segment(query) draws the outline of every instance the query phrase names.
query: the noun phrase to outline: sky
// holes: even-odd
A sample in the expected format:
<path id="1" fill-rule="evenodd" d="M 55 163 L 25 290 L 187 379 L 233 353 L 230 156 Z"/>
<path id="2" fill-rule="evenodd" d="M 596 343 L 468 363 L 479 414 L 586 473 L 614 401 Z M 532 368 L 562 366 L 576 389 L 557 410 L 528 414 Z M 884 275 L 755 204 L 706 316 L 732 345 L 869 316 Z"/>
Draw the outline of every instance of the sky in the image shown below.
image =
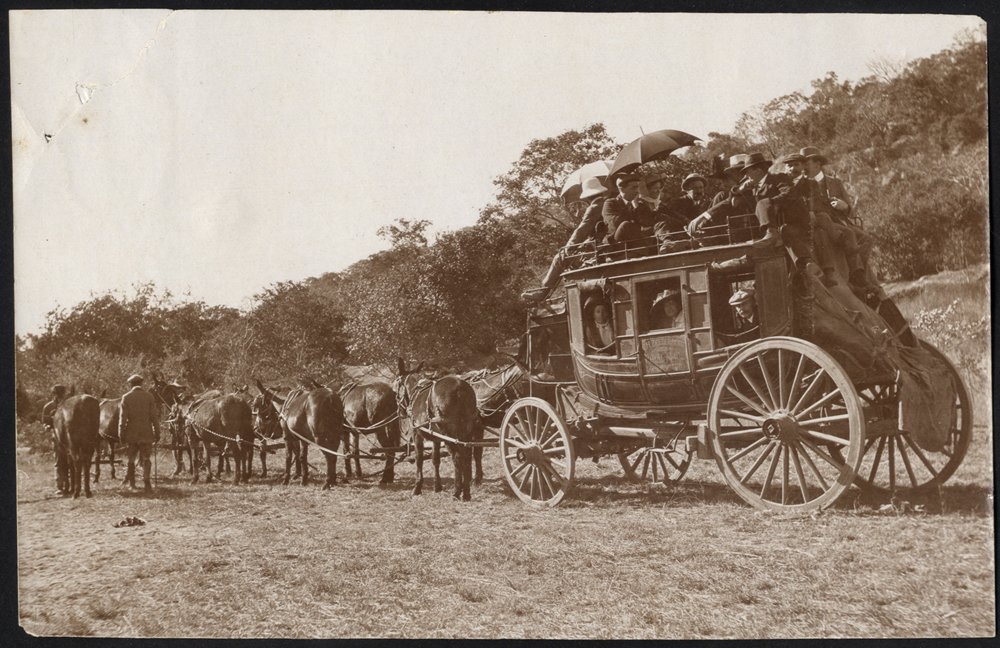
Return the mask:
<path id="1" fill-rule="evenodd" d="M 254 294 L 276 281 L 301 280 L 341 269 L 388 245 L 375 232 L 398 218 L 428 219 L 435 233 L 471 225 L 494 194 L 493 179 L 507 171 L 529 141 L 600 122 L 623 144 L 650 130 L 673 128 L 701 136 L 731 130 L 742 111 L 793 91 L 809 92 L 810 82 L 832 71 L 848 81 L 868 76 L 872 60 L 909 61 L 949 47 L 958 31 L 983 24 L 975 16 L 826 14 L 614 14 L 435 12 L 89 10 L 85 11 L 17 11 L 10 14 L 16 333 L 39 332 L 49 311 L 145 281 L 208 303 L 247 308 Z"/>

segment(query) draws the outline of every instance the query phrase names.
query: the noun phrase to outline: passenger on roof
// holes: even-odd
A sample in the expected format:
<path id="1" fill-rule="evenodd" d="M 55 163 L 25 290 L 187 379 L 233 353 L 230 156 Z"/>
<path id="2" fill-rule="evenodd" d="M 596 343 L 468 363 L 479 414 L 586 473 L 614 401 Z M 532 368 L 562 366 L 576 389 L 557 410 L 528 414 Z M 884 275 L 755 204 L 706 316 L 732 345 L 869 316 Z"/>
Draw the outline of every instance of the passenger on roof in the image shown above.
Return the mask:
<path id="1" fill-rule="evenodd" d="M 693 173 L 684 178 L 681 185 L 684 194 L 668 202 L 667 207 L 668 211 L 681 217 L 685 226 L 693 219 L 710 207 L 710 203 L 705 193 L 707 182 L 705 178 L 699 174 Z"/>
<path id="2" fill-rule="evenodd" d="M 558 250 L 553 258 L 549 268 L 542 280 L 541 287 L 528 289 L 521 294 L 522 299 L 531 302 L 543 301 L 557 285 L 564 267 L 563 256 L 570 247 L 584 242 L 589 239 L 594 239 L 599 244 L 604 237 L 604 223 L 602 219 L 602 212 L 607 190 L 598 178 L 589 178 L 582 184 L 581 201 L 590 201 L 579 224 L 571 235 L 565 247 Z"/>

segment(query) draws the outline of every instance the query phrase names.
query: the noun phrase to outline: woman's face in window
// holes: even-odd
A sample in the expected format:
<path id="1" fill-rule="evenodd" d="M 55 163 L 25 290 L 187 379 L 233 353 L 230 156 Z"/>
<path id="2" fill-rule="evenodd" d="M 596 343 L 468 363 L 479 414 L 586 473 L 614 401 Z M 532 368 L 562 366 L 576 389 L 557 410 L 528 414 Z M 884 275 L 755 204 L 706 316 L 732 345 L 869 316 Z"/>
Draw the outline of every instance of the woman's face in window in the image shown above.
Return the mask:
<path id="1" fill-rule="evenodd" d="M 603 304 L 599 304 L 594 307 L 593 316 L 595 323 L 600 324 L 605 324 L 608 320 L 608 314 L 607 309 Z"/>
<path id="2" fill-rule="evenodd" d="M 663 310 L 667 317 L 671 318 L 675 318 L 681 311 L 681 307 L 679 302 L 675 299 L 668 299 L 662 306 Z"/>

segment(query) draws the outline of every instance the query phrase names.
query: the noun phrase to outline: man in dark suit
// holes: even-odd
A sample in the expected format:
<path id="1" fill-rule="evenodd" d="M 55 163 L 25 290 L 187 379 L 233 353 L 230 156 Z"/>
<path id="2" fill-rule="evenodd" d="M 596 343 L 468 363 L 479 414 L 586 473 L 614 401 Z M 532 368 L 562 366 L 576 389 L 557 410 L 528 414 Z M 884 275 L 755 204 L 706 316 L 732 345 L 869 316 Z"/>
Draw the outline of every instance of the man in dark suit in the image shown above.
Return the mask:
<path id="1" fill-rule="evenodd" d="M 143 377 L 137 375 L 131 375 L 126 382 L 132 389 L 122 396 L 120 407 L 119 432 L 120 441 L 126 445 L 128 459 L 126 479 L 131 489 L 135 489 L 135 472 L 137 455 L 141 462 L 143 470 L 144 491 L 151 491 L 150 473 L 152 444 L 158 441 L 160 434 L 158 407 L 154 396 L 142 388 Z"/>
<path id="2" fill-rule="evenodd" d="M 44 429 L 52 435 L 55 453 L 55 462 L 54 467 L 58 494 L 68 494 L 70 486 L 68 479 L 68 466 L 66 453 L 60 449 L 54 426 L 54 415 L 60 403 L 66 398 L 67 390 L 64 385 L 56 384 L 51 389 L 51 399 L 42 406 L 42 422 Z"/>
<path id="3" fill-rule="evenodd" d="M 808 206 L 813 218 L 816 231 L 816 253 L 819 263 L 825 274 L 833 272 L 834 263 L 833 256 L 838 248 L 842 250 L 849 269 L 849 282 L 860 288 L 867 288 L 869 284 L 864 258 L 870 250 L 870 238 L 859 228 L 853 225 L 850 220 L 852 209 L 850 197 L 841 179 L 824 174 L 823 166 L 829 161 L 816 147 L 805 147 L 799 151 L 805 163 L 805 175 L 808 180 Z"/>
<path id="4" fill-rule="evenodd" d="M 683 220 L 685 225 L 710 207 L 710 203 L 705 194 L 707 182 L 704 177 L 695 173 L 691 173 L 682 180 L 681 188 L 685 193 L 681 196 L 669 201 L 666 208 L 668 212 L 678 216 Z"/>
<path id="5" fill-rule="evenodd" d="M 622 174 L 616 180 L 618 195 L 605 201 L 602 212 L 603 220 L 607 226 L 608 238 L 616 243 L 652 235 L 657 218 L 656 212 L 644 201 L 639 196 L 639 177 L 631 174 Z"/>
<path id="6" fill-rule="evenodd" d="M 607 190 L 601 180 L 595 177 L 586 179 L 583 183 L 580 197 L 581 201 L 591 200 L 580 222 L 571 235 L 566 245 L 557 252 L 552 261 L 548 270 L 542 280 L 541 287 L 528 289 L 521 294 L 522 299 L 532 302 L 541 301 L 547 297 L 558 283 L 564 268 L 563 259 L 564 250 L 572 246 L 577 245 L 591 238 L 600 243 L 604 235 L 603 230 L 602 212 Z"/>

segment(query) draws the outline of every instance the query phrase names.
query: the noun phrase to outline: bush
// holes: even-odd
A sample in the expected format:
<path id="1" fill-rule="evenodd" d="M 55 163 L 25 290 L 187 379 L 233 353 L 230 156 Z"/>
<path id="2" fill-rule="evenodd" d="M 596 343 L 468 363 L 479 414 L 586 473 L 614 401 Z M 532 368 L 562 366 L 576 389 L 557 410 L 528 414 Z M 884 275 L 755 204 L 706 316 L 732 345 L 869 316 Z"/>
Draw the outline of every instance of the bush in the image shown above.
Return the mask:
<path id="1" fill-rule="evenodd" d="M 44 426 L 38 421 L 30 422 L 18 420 L 16 431 L 16 439 L 17 447 L 28 447 L 31 453 L 53 453 L 53 444 L 52 435 L 44 429 Z"/>

